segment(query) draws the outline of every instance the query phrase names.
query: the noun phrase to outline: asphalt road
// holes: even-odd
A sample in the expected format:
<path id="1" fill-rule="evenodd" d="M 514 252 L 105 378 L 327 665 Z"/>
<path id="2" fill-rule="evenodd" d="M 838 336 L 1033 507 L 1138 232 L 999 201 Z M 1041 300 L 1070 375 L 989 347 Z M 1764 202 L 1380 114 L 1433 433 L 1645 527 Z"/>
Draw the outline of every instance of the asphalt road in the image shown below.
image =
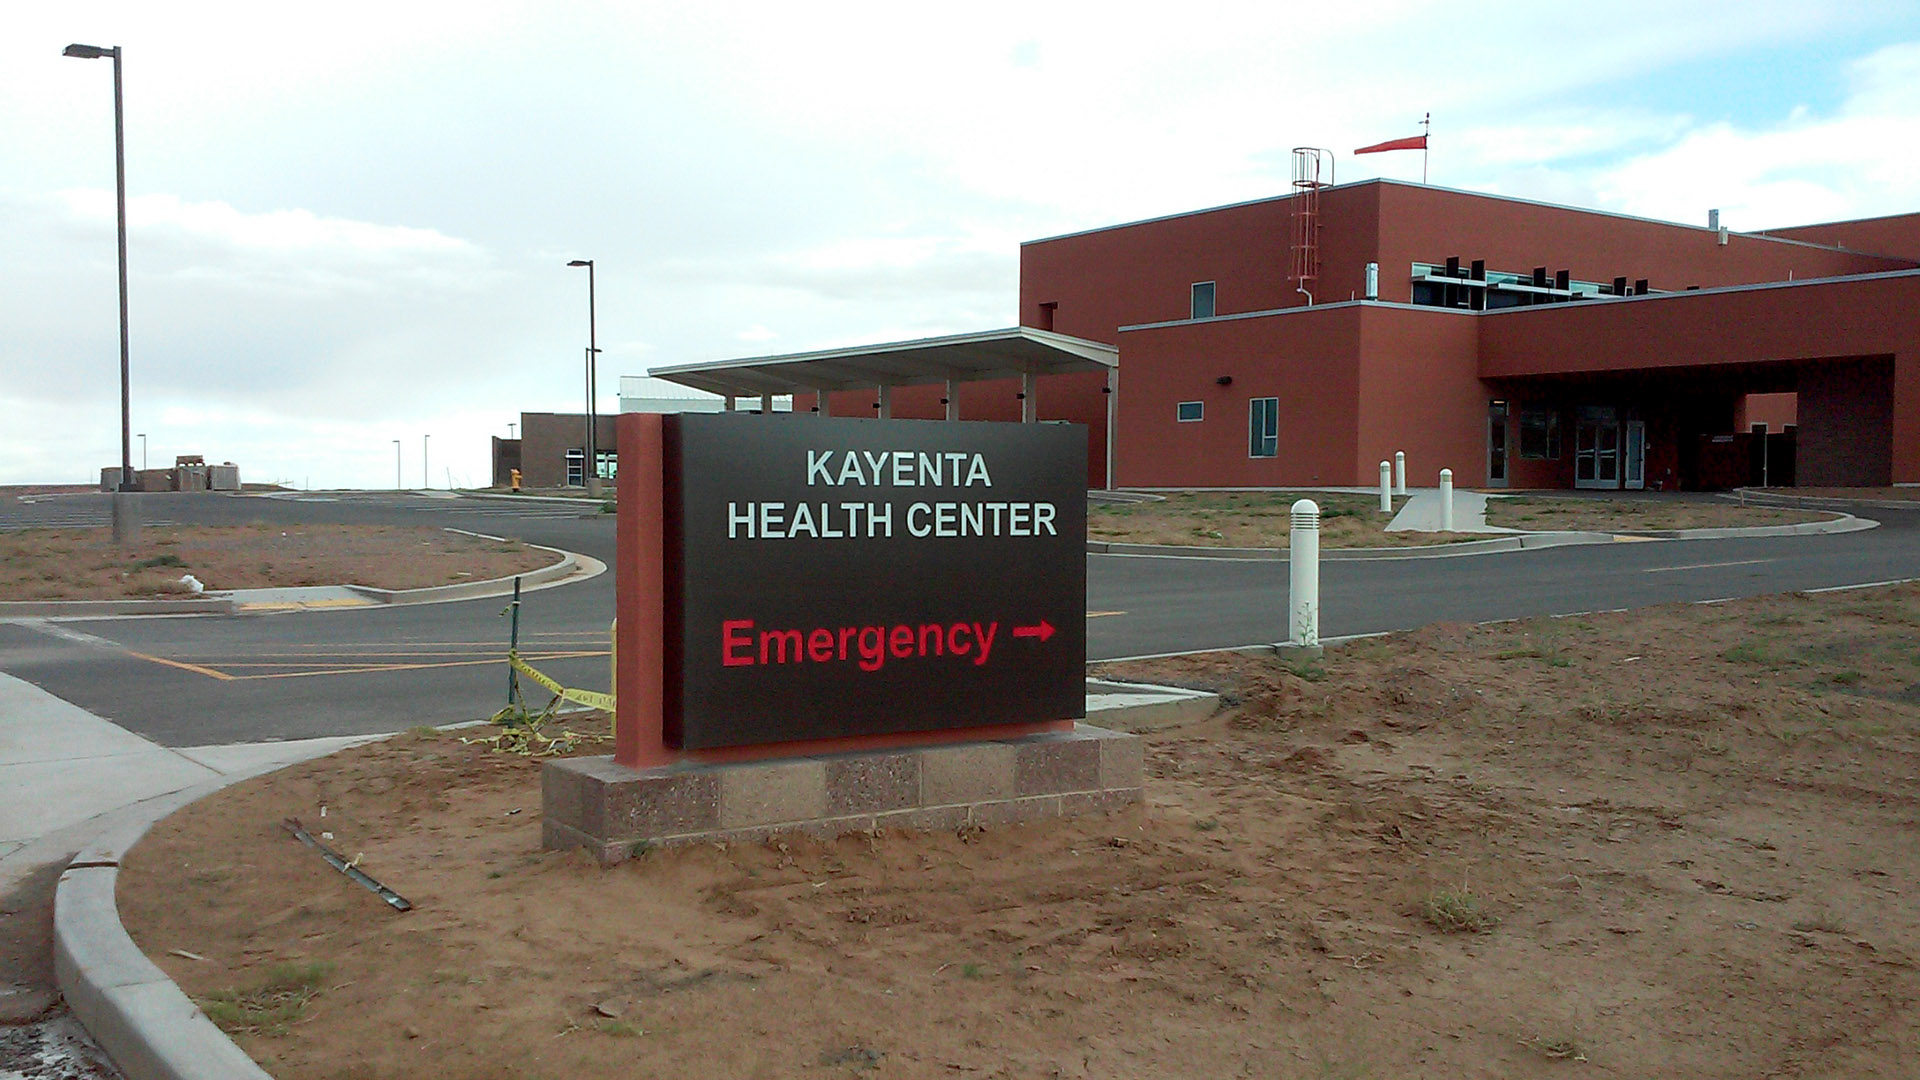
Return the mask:
<path id="1" fill-rule="evenodd" d="M 505 691 L 503 599 L 441 604 L 218 617 L 123 618 L 0 623 L 0 668 L 165 745 L 183 746 L 387 731 L 485 717 L 501 705 Z M 1842 535 L 1718 541 L 1650 541 L 1442 558 L 1323 563 L 1322 634 L 1329 637 L 1454 621 L 1475 621 L 1644 606 L 1920 577 L 1920 510 L 1873 510 L 1882 528 Z M 1089 656 L 1102 659 L 1268 642 L 1285 638 L 1286 563 L 1089 555 Z M 512 537 L 613 561 L 614 521 L 595 506 L 365 493 L 339 496 L 142 495 L 146 518 L 209 524 L 314 520 L 447 526 Z M 607 630 L 614 609 L 613 574 L 526 594 L 522 617 L 522 649 L 538 667 L 573 687 L 608 688 Z M 80 496 L 0 509 L 0 529 L 58 516 L 72 523 L 107 513 L 104 497 Z"/>

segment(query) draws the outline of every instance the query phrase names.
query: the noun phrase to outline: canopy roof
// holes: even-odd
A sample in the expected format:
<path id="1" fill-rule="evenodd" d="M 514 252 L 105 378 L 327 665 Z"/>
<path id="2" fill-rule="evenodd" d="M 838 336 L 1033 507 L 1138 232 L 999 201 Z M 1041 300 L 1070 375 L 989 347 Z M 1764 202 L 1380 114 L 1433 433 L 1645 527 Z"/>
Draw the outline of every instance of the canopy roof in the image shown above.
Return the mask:
<path id="1" fill-rule="evenodd" d="M 822 351 L 669 366 L 651 369 L 651 376 L 718 394 L 740 397 L 942 383 L 946 381 L 964 382 L 1090 371 L 1105 371 L 1117 367 L 1117 347 L 1028 327 L 1014 328 Z"/>

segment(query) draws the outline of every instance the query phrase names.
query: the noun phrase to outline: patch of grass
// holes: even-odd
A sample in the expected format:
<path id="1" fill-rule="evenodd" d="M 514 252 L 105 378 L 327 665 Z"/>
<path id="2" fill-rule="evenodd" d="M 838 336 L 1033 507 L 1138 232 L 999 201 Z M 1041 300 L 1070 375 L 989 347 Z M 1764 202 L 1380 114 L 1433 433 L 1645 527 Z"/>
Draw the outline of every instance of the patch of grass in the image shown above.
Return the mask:
<path id="1" fill-rule="evenodd" d="M 1825 676 L 1824 681 L 1837 686 L 1854 686 L 1864 681 L 1865 676 L 1859 671 L 1850 669 Z"/>
<path id="2" fill-rule="evenodd" d="M 162 567 L 181 567 L 186 565 L 182 557 L 174 553 L 166 552 L 139 561 L 133 564 L 133 569 L 140 570 Z"/>
<path id="3" fill-rule="evenodd" d="M 1282 667 L 1291 674 L 1303 680 L 1310 682 L 1321 682 L 1327 678 L 1327 671 L 1316 662 L 1308 660 L 1301 661 L 1282 661 Z"/>
<path id="4" fill-rule="evenodd" d="M 1197 820 L 1193 823 L 1193 828 L 1197 831 L 1208 832 L 1213 831 L 1219 828 L 1220 822 L 1215 818 L 1210 817 Z"/>
<path id="5" fill-rule="evenodd" d="M 1420 902 L 1420 915 L 1428 924 L 1445 933 L 1487 933 L 1500 924 L 1498 919 L 1485 911 L 1479 898 L 1463 887 L 1438 890 L 1430 894 Z"/>
<path id="6" fill-rule="evenodd" d="M 333 972 L 333 965 L 323 961 L 301 962 L 277 963 L 268 969 L 261 985 L 250 990 L 219 990 L 198 1002 L 210 1020 L 226 1031 L 282 1035 L 303 1013 L 308 1003 L 321 992 L 322 984 Z"/>
<path id="7" fill-rule="evenodd" d="M 1731 663 L 1748 664 L 1773 669 L 1791 665 L 1795 662 L 1772 653 L 1759 644 L 1750 642 L 1744 642 L 1733 646 L 1721 653 L 1721 658 Z"/>
<path id="8" fill-rule="evenodd" d="M 637 1025 L 624 1020 L 602 1019 L 595 1024 L 595 1029 L 604 1034 L 617 1037 L 636 1037 L 644 1035 L 645 1031 Z"/>

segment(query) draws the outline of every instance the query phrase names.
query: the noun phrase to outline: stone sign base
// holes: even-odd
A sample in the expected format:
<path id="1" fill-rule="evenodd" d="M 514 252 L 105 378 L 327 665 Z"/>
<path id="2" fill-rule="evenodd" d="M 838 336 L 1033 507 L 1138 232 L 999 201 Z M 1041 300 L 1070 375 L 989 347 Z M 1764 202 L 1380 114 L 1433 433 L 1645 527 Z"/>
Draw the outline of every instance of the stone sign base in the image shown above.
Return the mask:
<path id="1" fill-rule="evenodd" d="M 881 828 L 952 829 L 1108 811 L 1143 801 L 1143 749 L 1139 737 L 1078 723 L 1074 730 L 1012 739 L 720 764 L 684 763 L 642 770 L 618 765 L 608 756 L 552 760 L 543 767 L 543 841 L 547 848 L 586 848 L 605 864 L 619 863 L 647 846 L 700 841 L 758 839 L 784 830 L 823 836 Z"/>

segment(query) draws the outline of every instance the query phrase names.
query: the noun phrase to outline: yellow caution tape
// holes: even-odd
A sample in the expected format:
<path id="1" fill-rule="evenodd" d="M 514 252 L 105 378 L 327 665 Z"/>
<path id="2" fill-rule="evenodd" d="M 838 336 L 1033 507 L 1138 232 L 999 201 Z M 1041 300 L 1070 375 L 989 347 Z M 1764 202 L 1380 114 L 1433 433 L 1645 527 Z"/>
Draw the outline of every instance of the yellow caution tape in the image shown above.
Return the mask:
<path id="1" fill-rule="evenodd" d="M 611 694 L 567 688 L 555 680 L 525 663 L 515 651 L 508 654 L 509 662 L 513 668 L 558 697 L 592 708 L 602 709 L 611 712 L 615 710 L 615 696 Z"/>

